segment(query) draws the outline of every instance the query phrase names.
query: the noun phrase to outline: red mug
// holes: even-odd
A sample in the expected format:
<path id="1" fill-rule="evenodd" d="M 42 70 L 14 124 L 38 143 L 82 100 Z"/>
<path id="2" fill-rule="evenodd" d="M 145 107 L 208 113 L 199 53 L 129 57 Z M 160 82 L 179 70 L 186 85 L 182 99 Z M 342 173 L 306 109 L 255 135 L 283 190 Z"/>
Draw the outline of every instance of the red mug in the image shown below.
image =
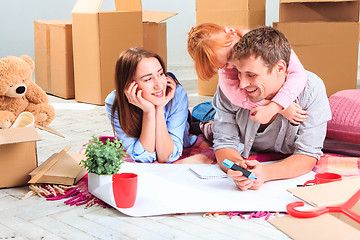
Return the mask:
<path id="1" fill-rule="evenodd" d="M 324 173 L 318 173 L 316 174 L 314 179 L 313 180 L 309 180 L 304 183 L 303 186 L 304 187 L 308 184 L 312 183 L 316 185 L 316 184 L 320 184 L 337 181 L 341 181 L 342 179 L 341 175 L 334 173 L 326 172 Z"/>
<path id="2" fill-rule="evenodd" d="M 129 208 L 133 207 L 136 199 L 137 191 L 138 179 L 138 175 L 133 173 L 118 173 L 113 175 L 112 180 L 113 192 L 116 205 L 119 208 Z"/>

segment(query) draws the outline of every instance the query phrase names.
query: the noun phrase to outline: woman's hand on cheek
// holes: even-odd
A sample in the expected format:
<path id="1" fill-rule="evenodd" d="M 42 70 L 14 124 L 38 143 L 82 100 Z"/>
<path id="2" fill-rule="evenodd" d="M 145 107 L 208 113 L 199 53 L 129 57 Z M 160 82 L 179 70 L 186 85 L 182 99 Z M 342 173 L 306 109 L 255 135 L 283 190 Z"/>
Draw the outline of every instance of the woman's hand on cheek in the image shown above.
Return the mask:
<path id="1" fill-rule="evenodd" d="M 175 95 L 176 85 L 176 84 L 172 78 L 168 77 L 167 78 L 167 86 L 165 94 L 165 99 L 164 103 L 162 107 L 164 106 L 173 99 Z"/>
<path id="2" fill-rule="evenodd" d="M 142 97 L 142 90 L 138 89 L 138 85 L 134 80 L 125 91 L 125 94 L 129 102 L 130 103 L 138 107 L 144 111 L 142 112 L 149 112 L 153 110 L 154 110 L 154 105 L 150 102 L 146 100 Z"/>

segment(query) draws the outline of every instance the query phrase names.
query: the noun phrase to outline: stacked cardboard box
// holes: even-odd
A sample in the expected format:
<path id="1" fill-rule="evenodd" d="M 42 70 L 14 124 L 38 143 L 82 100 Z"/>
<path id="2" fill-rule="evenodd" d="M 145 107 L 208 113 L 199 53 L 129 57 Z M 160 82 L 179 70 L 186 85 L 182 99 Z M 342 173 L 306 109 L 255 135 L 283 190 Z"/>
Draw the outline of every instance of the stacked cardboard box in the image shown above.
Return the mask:
<path id="1" fill-rule="evenodd" d="M 167 12 L 142 11 L 143 31 L 143 47 L 152 51 L 160 55 L 163 60 L 167 65 L 167 30 L 166 32 L 167 26 L 165 20 L 166 20 L 178 14 L 177 13 Z"/>
<path id="2" fill-rule="evenodd" d="M 166 61 L 166 26 L 162 21 L 176 14 L 173 13 L 153 12 L 144 13 L 145 18 L 143 23 L 141 0 L 115 0 L 116 11 L 100 11 L 103 0 L 95 0 L 90 2 L 86 0 L 78 0 L 72 12 L 73 30 L 73 46 L 74 62 L 75 84 L 75 97 L 76 101 L 89 103 L 103 105 L 106 97 L 115 87 L 114 81 L 116 61 L 122 51 L 128 48 L 136 46 L 142 46 L 159 53 Z"/>
<path id="3" fill-rule="evenodd" d="M 72 45 L 72 27 L 71 20 L 41 20 L 37 21 L 34 21 L 34 33 L 35 55 L 35 79 L 37 84 L 46 92 L 63 98 L 74 98 L 75 94 L 74 83 Z"/>
<path id="4" fill-rule="evenodd" d="M 286 35 L 299 58 L 306 69 L 318 75 L 324 81 L 327 91 L 328 96 L 341 90 L 356 88 L 357 78 L 358 53 L 359 37 L 359 28 L 358 24 L 359 18 L 359 2 L 355 0 L 280 0 L 280 11 L 279 22 L 273 25 Z"/>
<path id="5" fill-rule="evenodd" d="M 245 29 L 251 29 L 265 24 L 265 10 L 266 0 L 228 0 L 220 2 L 213 0 L 196 0 L 196 24 L 211 22 L 224 26 L 236 26 Z M 218 81 L 218 76 L 216 75 L 208 81 L 206 81 L 199 79 L 198 82 L 198 94 L 211 96 L 215 93 Z"/>

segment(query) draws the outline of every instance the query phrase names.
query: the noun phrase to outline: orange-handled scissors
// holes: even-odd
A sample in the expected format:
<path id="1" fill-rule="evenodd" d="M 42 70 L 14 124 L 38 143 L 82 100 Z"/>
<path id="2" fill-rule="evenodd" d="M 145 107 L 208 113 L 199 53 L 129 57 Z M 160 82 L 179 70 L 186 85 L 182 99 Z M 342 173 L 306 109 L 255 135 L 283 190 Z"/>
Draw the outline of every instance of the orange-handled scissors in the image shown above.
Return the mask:
<path id="1" fill-rule="evenodd" d="M 287 205 L 287 211 L 291 216 L 299 218 L 311 218 L 316 217 L 329 212 L 339 212 L 343 213 L 355 221 L 359 223 L 360 223 L 360 215 L 352 211 L 351 209 L 360 199 L 360 188 L 349 200 L 340 206 L 334 207 L 326 207 L 315 210 L 309 211 L 299 211 L 294 208 L 304 206 L 304 202 L 294 202 Z"/>

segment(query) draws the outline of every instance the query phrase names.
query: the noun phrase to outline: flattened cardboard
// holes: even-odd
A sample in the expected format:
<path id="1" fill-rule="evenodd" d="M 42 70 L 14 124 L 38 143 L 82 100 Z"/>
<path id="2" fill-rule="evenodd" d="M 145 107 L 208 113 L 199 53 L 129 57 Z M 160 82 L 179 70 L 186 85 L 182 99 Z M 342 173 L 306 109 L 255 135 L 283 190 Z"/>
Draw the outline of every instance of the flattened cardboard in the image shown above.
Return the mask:
<path id="1" fill-rule="evenodd" d="M 67 99 L 74 98 L 75 94 L 74 86 L 74 82 L 72 46 L 72 25 L 71 20 L 39 20 L 34 22 L 34 33 L 35 55 L 35 79 L 37 84 L 46 92 Z"/>
<path id="2" fill-rule="evenodd" d="M 82 168 L 79 164 L 81 160 L 86 157 L 82 154 L 67 153 L 52 166 L 37 182 L 38 183 L 58 184 L 71 185 L 76 184 L 86 173 L 86 169 Z M 33 176 L 43 169 L 52 159 L 58 155 L 58 153 L 55 153 L 41 165 L 30 173 L 31 178 Z"/>
<path id="3" fill-rule="evenodd" d="M 346 215 L 338 213 L 334 214 L 327 213 L 318 217 L 305 219 L 297 218 L 288 215 L 284 217 L 276 218 L 268 221 L 273 225 L 293 239 L 356 239 L 360 239 L 360 224 L 347 217 Z M 342 180 L 342 181 L 323 184 L 301 188 L 301 187 L 288 190 L 297 197 L 316 207 L 335 206 L 339 205 L 345 202 L 360 189 L 360 177 L 350 177 Z M 360 214 L 360 201 L 351 210 L 359 214 Z"/>
<path id="4" fill-rule="evenodd" d="M 10 187 L 14 187 L 26 185 L 29 179 L 30 179 L 29 174 L 31 171 L 37 167 L 36 141 L 41 140 L 37 132 L 34 127 L 23 127 L 25 128 L 20 128 L 0 129 L 0 188 Z"/>
<path id="5" fill-rule="evenodd" d="M 359 35 L 359 28 L 358 23 L 354 22 L 280 22 L 273 25 L 284 33 L 290 42 L 293 49 L 302 63 L 305 69 L 317 74 L 325 83 L 327 95 L 329 96 L 341 90 L 357 88 L 357 71 L 358 57 Z"/>
<path id="6" fill-rule="evenodd" d="M 224 26 L 236 26 L 245 29 L 250 29 L 254 28 L 258 26 L 265 25 L 265 10 L 266 0 L 246 0 L 242 1 L 234 0 L 230 0 L 221 2 L 214 0 L 196 0 L 196 24 L 211 22 Z M 204 95 L 211 96 L 215 93 L 218 81 L 218 76 L 216 75 L 207 81 L 202 80 L 198 78 L 198 95 Z"/>

